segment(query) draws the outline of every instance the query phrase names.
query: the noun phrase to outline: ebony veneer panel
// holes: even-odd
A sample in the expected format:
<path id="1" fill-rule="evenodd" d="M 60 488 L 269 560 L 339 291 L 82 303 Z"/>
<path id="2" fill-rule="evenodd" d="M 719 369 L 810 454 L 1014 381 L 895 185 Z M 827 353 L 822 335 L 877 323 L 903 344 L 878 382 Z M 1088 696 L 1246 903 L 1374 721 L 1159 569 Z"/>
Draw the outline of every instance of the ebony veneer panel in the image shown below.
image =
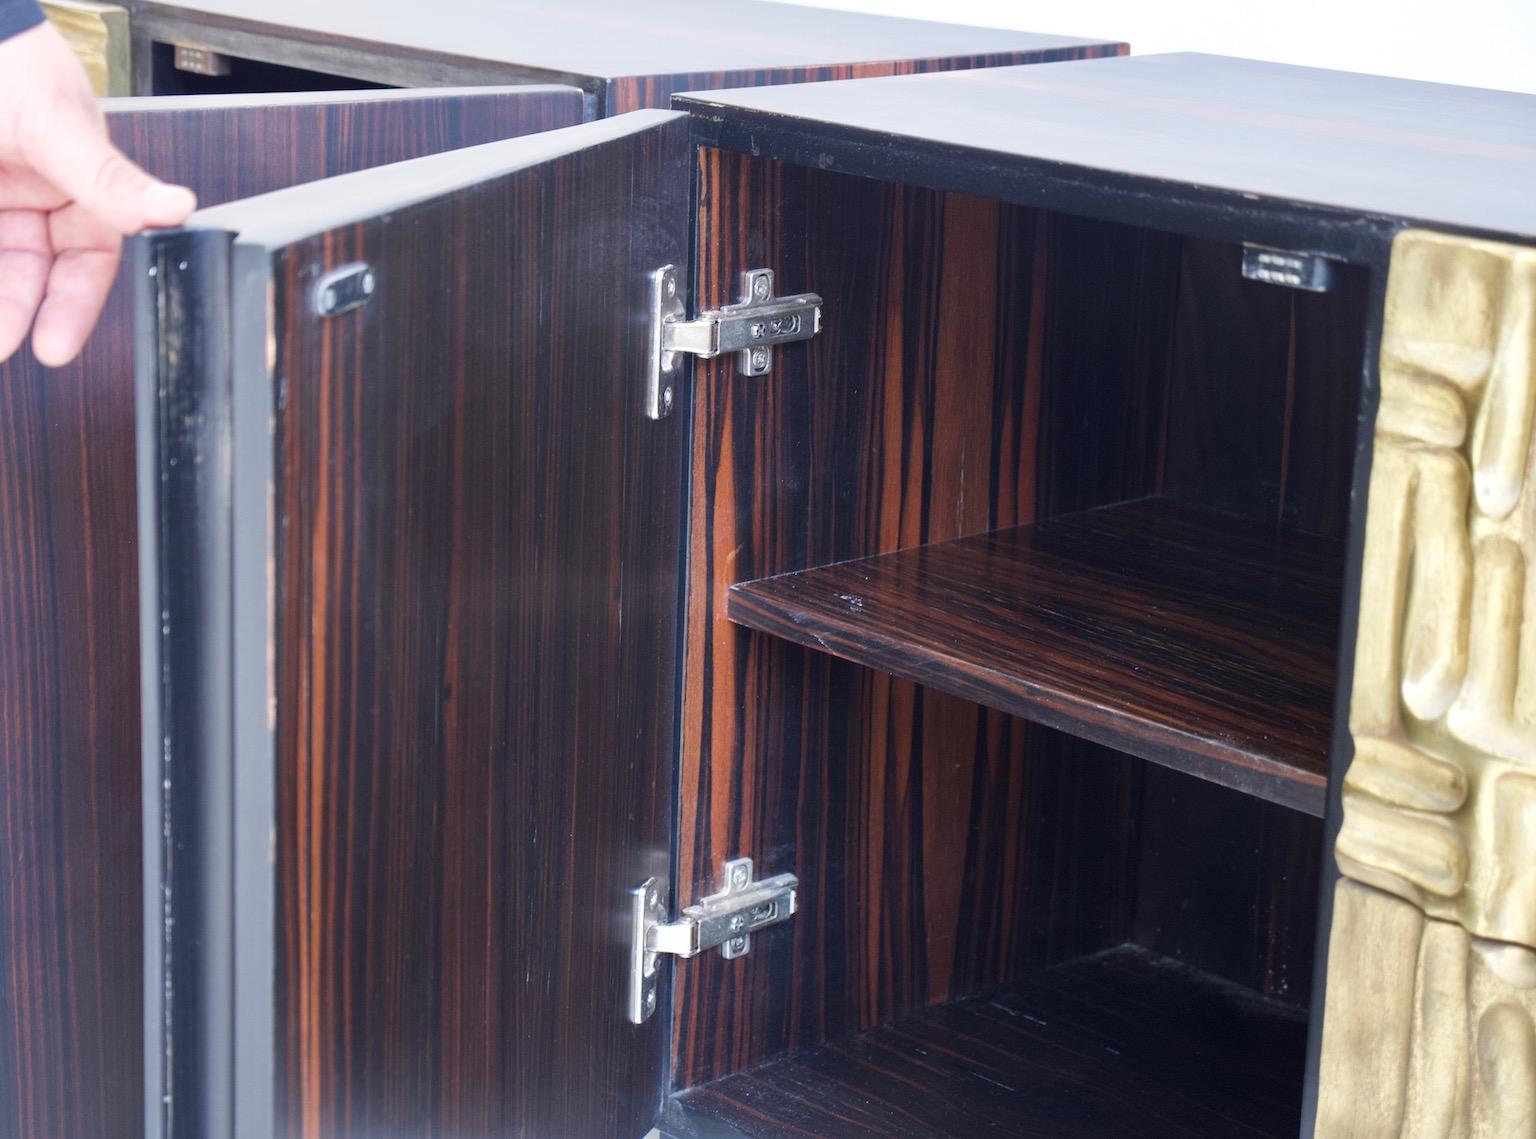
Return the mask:
<path id="1" fill-rule="evenodd" d="M 1042 972 L 1006 994 L 956 1003 L 784 1060 L 772 1062 L 684 1093 L 672 1108 L 675 1136 L 709 1135 L 708 1122 L 723 1122 L 750 1139 L 966 1139 L 987 1134 L 1027 1139 L 1090 1139 L 1132 1135 L 1147 1139 L 1292 1139 L 1299 1127 L 1306 1023 L 1304 1014 L 1135 947 L 1124 947 Z"/>
<path id="2" fill-rule="evenodd" d="M 643 202 L 687 202 L 687 121 L 664 116 L 490 181 L 296 241 L 273 254 L 278 328 L 276 705 L 277 1135 L 312 1138 L 346 1135 L 561 1136 L 598 1139 L 643 1132 L 659 1106 L 667 1017 L 636 1027 L 625 1023 L 627 889 L 666 873 L 674 802 L 673 721 L 684 416 L 654 424 L 642 415 L 648 272 L 686 249 L 686 211 L 643 212 Z M 332 321 L 314 316 L 310 298 L 315 274 L 355 260 L 371 264 L 381 284 L 368 306 Z M 392 175 L 408 195 L 414 175 Z M 261 203 L 241 212 L 259 225 Z"/>
<path id="3" fill-rule="evenodd" d="M 1122 942 L 1129 932 L 1137 775 L 1125 757 L 730 623 L 725 590 L 736 582 L 1028 522 L 1037 516 L 1145 495 L 1155 490 L 1178 251 L 1176 238 L 706 150 L 701 155 L 698 306 L 735 301 L 740 270 L 773 266 L 782 292 L 813 290 L 826 297 L 826 331 L 814 341 L 781 350 L 770 377 L 738 378 L 732 360 L 701 365 L 697 373 L 691 478 L 679 879 L 684 901 L 712 891 L 721 859 L 749 854 L 764 872 L 794 871 L 802 882 L 802 914 L 784 928 L 764 933 L 746 959 L 700 958 L 677 967 L 677 1086 L 689 1086 L 790 1049 L 816 1044 L 958 995 L 1001 985 L 1030 968 Z"/>
<path id="4" fill-rule="evenodd" d="M 138 603 L 135 504 L 131 290 L 124 280 L 114 291 L 96 332 L 76 364 L 43 370 L 26 349 L 0 368 L 0 676 L 0 842 L 9 866 L 0 896 L 0 1133 L 20 1139 L 113 1139 L 140 1135 L 142 1125 L 142 1009 Z M 447 92 L 376 99 L 121 101 L 107 104 L 112 137 L 131 157 L 162 178 L 190 185 L 207 205 L 317 177 L 574 122 L 580 115 L 580 93 L 557 88 L 453 95 Z"/>
<path id="5" fill-rule="evenodd" d="M 730 590 L 726 612 L 741 624 L 1016 715 L 1025 716 L 1133 754 L 1321 817 L 1331 730 L 1341 555 L 1340 543 L 1281 532 L 1154 499 L 736 585 Z"/>

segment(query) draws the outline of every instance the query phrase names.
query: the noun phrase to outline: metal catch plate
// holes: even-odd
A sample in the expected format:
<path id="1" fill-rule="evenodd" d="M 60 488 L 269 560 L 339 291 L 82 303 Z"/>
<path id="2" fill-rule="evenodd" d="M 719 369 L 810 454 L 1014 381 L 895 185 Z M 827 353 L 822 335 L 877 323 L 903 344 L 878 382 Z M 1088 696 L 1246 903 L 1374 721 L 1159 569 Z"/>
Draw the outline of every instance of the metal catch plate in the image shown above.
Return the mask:
<path id="1" fill-rule="evenodd" d="M 1333 287 L 1333 265 L 1328 259 L 1311 253 L 1289 251 L 1254 245 L 1244 245 L 1241 275 L 1246 279 L 1313 292 L 1327 292 Z"/>
<path id="2" fill-rule="evenodd" d="M 363 263 L 351 263 L 340 267 L 328 273 L 317 282 L 314 291 L 315 310 L 322 316 L 333 317 L 360 307 L 368 302 L 374 294 L 377 285 L 376 276 L 371 267 Z"/>
<path id="3" fill-rule="evenodd" d="M 749 954 L 753 932 L 790 919 L 797 910 L 797 877 L 784 873 L 761 881 L 754 880 L 752 859 L 743 858 L 726 862 L 721 890 L 684 909 L 676 922 L 665 922 L 665 893 L 654 877 L 631 892 L 631 947 L 628 1016 L 632 1023 L 643 1023 L 655 1010 L 659 955 L 666 954 L 689 958 L 717 947 L 728 960 Z"/>
<path id="4" fill-rule="evenodd" d="M 232 74 L 232 63 L 229 57 L 204 48 L 180 44 L 174 46 L 173 57 L 173 66 L 176 70 L 209 77 L 226 77 Z"/>

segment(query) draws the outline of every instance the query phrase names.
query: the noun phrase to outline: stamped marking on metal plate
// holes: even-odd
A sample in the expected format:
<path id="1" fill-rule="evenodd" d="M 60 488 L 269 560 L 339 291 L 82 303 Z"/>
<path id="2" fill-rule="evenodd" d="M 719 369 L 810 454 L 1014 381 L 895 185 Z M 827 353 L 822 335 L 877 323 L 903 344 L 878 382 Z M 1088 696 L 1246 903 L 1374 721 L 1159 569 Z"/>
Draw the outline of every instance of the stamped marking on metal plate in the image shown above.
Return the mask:
<path id="1" fill-rule="evenodd" d="M 1243 250 L 1242 275 L 1247 279 L 1313 292 L 1328 292 L 1333 286 L 1333 265 L 1328 259 L 1312 253 L 1288 251 L 1247 244 Z"/>

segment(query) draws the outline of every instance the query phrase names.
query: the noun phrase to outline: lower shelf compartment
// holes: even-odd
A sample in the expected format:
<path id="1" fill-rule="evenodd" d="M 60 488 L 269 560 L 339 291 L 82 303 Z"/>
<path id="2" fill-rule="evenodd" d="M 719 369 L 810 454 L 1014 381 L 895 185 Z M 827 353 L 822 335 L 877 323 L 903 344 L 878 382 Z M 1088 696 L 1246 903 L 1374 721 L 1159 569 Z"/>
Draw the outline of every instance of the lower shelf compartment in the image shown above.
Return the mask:
<path id="1" fill-rule="evenodd" d="M 971 1139 L 978 1136 L 1017 1136 L 1023 1139 L 1295 1137 L 1300 1126 L 1307 1014 L 1134 946 L 1125 946 L 1042 972 L 1013 993 L 939 1006 L 908 1020 L 722 1079 L 675 1096 L 663 1132 L 679 1139 L 738 1134 L 749 1139 Z"/>

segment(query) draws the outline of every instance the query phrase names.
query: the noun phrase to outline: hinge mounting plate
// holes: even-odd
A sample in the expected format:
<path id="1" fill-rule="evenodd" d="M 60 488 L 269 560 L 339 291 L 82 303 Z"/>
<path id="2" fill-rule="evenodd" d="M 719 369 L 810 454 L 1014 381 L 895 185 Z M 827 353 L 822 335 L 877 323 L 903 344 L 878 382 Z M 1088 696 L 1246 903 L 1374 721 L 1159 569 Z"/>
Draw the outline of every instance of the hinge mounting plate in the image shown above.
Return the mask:
<path id="1" fill-rule="evenodd" d="M 721 890 L 683 909 L 677 921 L 666 921 L 667 892 L 659 880 L 653 877 L 631 892 L 631 941 L 628 1018 L 632 1023 L 643 1024 L 656 1009 L 659 957 L 664 953 L 688 959 L 715 947 L 729 960 L 751 952 L 751 933 L 789 919 L 797 910 L 797 878 L 792 874 L 781 874 L 756 882 L 750 857 L 725 862 Z"/>
<path id="2" fill-rule="evenodd" d="M 681 353 L 713 358 L 731 352 L 738 353 L 738 370 L 744 376 L 761 376 L 773 370 L 773 346 L 809 339 L 821 330 L 822 298 L 811 293 L 782 297 L 774 296 L 774 272 L 769 269 L 753 269 L 742 274 L 742 298 L 738 302 L 687 320 L 678 269 L 668 264 L 652 274 L 652 324 L 646 412 L 652 420 L 669 415 L 676 397 L 674 381 Z"/>

